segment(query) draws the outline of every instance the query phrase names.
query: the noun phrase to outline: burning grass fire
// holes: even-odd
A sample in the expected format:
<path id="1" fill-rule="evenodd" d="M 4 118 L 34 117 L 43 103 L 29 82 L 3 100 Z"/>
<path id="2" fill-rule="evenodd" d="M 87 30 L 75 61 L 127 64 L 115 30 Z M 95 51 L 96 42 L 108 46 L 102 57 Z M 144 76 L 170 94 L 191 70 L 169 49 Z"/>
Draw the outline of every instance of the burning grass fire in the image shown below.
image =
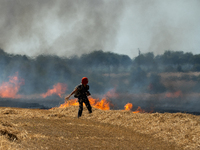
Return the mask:
<path id="1" fill-rule="evenodd" d="M 48 96 L 50 96 L 54 94 L 60 96 L 58 97 L 62 98 L 62 95 L 66 92 L 67 88 L 67 85 L 62 83 L 57 83 L 57 84 L 53 86 L 53 89 L 49 89 L 46 93 L 41 94 L 42 97 L 45 98 Z"/>
<path id="2" fill-rule="evenodd" d="M 20 87 L 20 86 L 24 84 L 25 80 L 18 77 L 18 73 L 17 72 L 14 76 L 10 76 L 8 82 L 3 82 L 0 86 L 0 97 L 5 98 L 10 98 L 14 99 L 19 98 L 27 98 L 27 100 L 29 96 L 26 96 L 18 94 Z M 107 99 L 112 98 L 116 98 L 119 96 L 117 92 L 116 94 L 115 87 L 107 92 L 101 100 L 93 98 L 90 96 L 88 97 L 91 105 L 92 107 L 103 110 L 110 110 L 110 108 L 114 106 L 112 103 L 107 100 Z M 54 85 L 52 89 L 48 89 L 46 93 L 43 93 L 39 95 L 40 97 L 45 98 L 49 96 L 56 95 L 58 95 L 61 99 L 62 97 L 62 95 L 65 94 L 65 93 L 67 89 L 67 85 L 62 83 L 58 83 Z M 72 99 L 59 106 L 59 108 L 63 108 L 71 106 L 78 106 L 79 104 L 77 100 L 78 99 Z M 124 106 L 125 108 L 125 110 L 131 111 L 131 110 L 133 106 L 131 103 L 129 103 Z M 139 106 L 138 109 L 132 113 L 144 112 Z M 35 96 L 35 98 L 38 98 L 38 96 Z"/>
<path id="3" fill-rule="evenodd" d="M 111 88 L 108 92 L 104 94 L 102 99 L 94 98 L 90 96 L 89 99 L 91 106 L 98 109 L 105 110 L 115 109 L 120 109 L 122 110 L 124 105 L 124 110 L 133 112 L 134 113 L 155 112 L 151 110 L 153 109 L 158 112 L 171 111 L 170 107 L 168 106 L 173 105 L 176 107 L 172 108 L 176 111 L 180 111 L 184 112 L 186 107 L 184 103 L 180 106 L 181 105 L 177 106 L 176 101 L 172 101 L 177 99 L 179 99 L 177 100 L 184 99 L 185 95 L 181 90 L 178 90 L 174 92 L 160 93 L 156 95 L 148 94 L 150 93 L 142 94 L 136 94 L 118 93 L 116 92 L 116 88 Z M 17 72 L 12 76 L 8 77 L 9 81 L 5 81 L 0 84 L 0 96 L 1 98 L 12 99 L 18 99 L 24 102 L 24 100 L 31 100 L 33 99 L 40 103 L 39 100 L 44 99 L 47 101 L 51 98 L 51 103 L 47 103 L 49 104 L 43 102 L 44 107 L 47 108 L 52 108 L 61 103 L 62 103 L 63 99 L 63 95 L 66 93 L 67 89 L 67 84 L 63 83 L 58 83 L 54 84 L 52 88 L 50 88 L 44 93 L 35 93 L 31 95 L 24 95 L 20 93 L 21 94 L 17 93 L 20 91 L 21 86 L 25 84 L 25 80 L 19 77 Z M 60 105 L 59 108 L 63 108 L 71 106 L 78 106 L 79 104 L 77 100 L 78 99 L 73 99 Z M 140 104 L 140 100 L 147 101 L 151 101 L 152 98 L 152 103 L 148 103 L 152 106 L 147 106 L 144 104 Z M 199 95 L 193 95 L 188 95 L 193 98 L 198 99 Z M 187 112 L 198 112 L 200 111 L 196 110 L 192 109 Z M 154 105 L 156 100 L 158 101 L 157 106 L 155 109 Z M 52 95 L 56 95 L 59 96 L 55 99 L 52 99 L 56 97 L 51 97 Z M 134 108 L 132 103 L 128 103 L 133 102 L 134 101 Z M 152 109 L 148 109 L 148 107 L 151 107 Z M 121 101 L 124 101 L 124 103 L 121 103 Z M 145 107 L 145 110 L 141 109 Z M 126 100 L 130 100 L 128 102 Z M 162 99 L 162 101 L 159 100 Z M 3 103 L 2 106 L 4 105 Z"/>
<path id="4" fill-rule="evenodd" d="M 113 105 L 112 103 L 107 101 L 106 98 L 103 98 L 100 102 L 99 99 L 95 99 L 90 96 L 91 97 L 88 97 L 89 100 L 92 107 L 103 110 L 110 110 L 110 106 L 111 108 Z M 65 108 L 71 106 L 78 106 L 79 104 L 77 99 L 73 99 L 71 100 L 70 100 L 66 102 L 65 103 L 60 105 L 59 108 Z"/>
<path id="5" fill-rule="evenodd" d="M 18 94 L 19 91 L 22 84 L 23 85 L 25 83 L 24 79 L 18 77 L 18 72 L 16 72 L 14 76 L 9 76 L 9 81 L 7 82 L 3 82 L 0 86 L 0 97 L 3 98 L 10 98 L 14 99 L 21 98 L 28 98 L 28 96 L 26 96 Z M 45 98 L 52 95 L 58 95 L 61 99 L 62 97 L 62 95 L 66 92 L 67 88 L 67 85 L 62 83 L 58 83 L 54 85 L 52 89 L 50 89 L 45 93 L 39 95 L 43 98 Z M 39 96 L 34 96 L 37 97 Z"/>
<path id="6" fill-rule="evenodd" d="M 132 103 L 128 103 L 124 106 L 124 110 L 131 111 L 133 107 Z M 136 111 L 133 111 L 133 113 L 145 113 L 145 111 L 141 109 L 141 107 L 139 105 Z"/>
<path id="7" fill-rule="evenodd" d="M 133 106 L 132 103 L 128 103 L 124 106 L 125 110 L 131 111 L 129 110 L 131 110 Z"/>
<path id="8" fill-rule="evenodd" d="M 113 104 L 107 100 L 110 97 L 114 97 L 118 96 L 115 91 L 115 89 L 111 89 L 111 90 L 107 92 L 101 100 L 93 98 L 90 95 L 88 98 L 90 103 L 92 107 L 103 110 L 110 110 L 111 107 L 113 107 Z M 65 103 L 60 105 L 59 108 L 65 108 L 71 106 L 78 106 L 79 104 L 77 99 L 73 99 L 71 100 L 70 100 L 66 102 Z"/>
<path id="9" fill-rule="evenodd" d="M 9 79 L 9 81 L 7 82 L 3 82 L 0 86 L 0 97 L 5 98 L 21 98 L 21 95 L 17 94 L 20 88 L 20 86 L 24 84 L 24 79 L 20 79 L 18 76 L 18 74 L 17 72 L 14 76 L 10 76 Z"/>
<path id="10" fill-rule="evenodd" d="M 90 96 L 91 97 L 88 97 L 89 100 L 92 107 L 103 110 L 110 110 L 110 108 L 114 106 L 114 105 L 105 98 L 101 99 L 102 100 L 96 99 L 95 99 Z M 68 100 L 68 101 L 60 105 L 59 108 L 65 108 L 71 106 L 79 106 L 78 99 L 71 99 L 73 100 Z M 124 107 L 125 109 L 123 110 L 131 111 L 131 110 L 133 106 L 131 103 L 127 103 Z M 133 113 L 145 113 L 145 111 L 140 108 L 142 107 L 138 107 L 136 111 L 133 111 Z"/>

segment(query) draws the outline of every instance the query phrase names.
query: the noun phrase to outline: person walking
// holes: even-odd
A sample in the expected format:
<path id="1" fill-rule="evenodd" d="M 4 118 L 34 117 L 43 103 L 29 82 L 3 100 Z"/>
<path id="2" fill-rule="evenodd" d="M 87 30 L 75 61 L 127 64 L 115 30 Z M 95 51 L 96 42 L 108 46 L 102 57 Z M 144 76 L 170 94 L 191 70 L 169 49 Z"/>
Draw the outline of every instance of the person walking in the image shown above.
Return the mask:
<path id="1" fill-rule="evenodd" d="M 87 77 L 83 77 L 81 81 L 81 84 L 77 85 L 73 91 L 69 95 L 65 97 L 65 100 L 68 100 L 74 93 L 74 97 L 77 98 L 78 98 L 79 106 L 78 114 L 78 118 L 81 117 L 83 109 L 83 104 L 84 102 L 90 114 L 91 112 L 92 114 L 92 108 L 89 101 L 87 96 L 91 95 L 89 91 L 88 79 Z"/>

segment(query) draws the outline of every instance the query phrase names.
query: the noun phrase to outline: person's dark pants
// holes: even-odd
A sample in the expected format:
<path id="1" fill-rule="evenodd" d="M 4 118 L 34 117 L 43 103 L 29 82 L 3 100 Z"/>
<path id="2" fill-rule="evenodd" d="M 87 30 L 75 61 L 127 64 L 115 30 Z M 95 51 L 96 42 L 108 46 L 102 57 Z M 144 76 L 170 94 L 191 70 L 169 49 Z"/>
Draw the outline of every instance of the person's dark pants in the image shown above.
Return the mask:
<path id="1" fill-rule="evenodd" d="M 88 98 L 79 98 L 78 101 L 79 102 L 79 106 L 78 117 L 81 117 L 83 109 L 83 102 L 84 102 L 90 114 L 91 112 L 92 114 L 92 108 L 89 102 Z"/>

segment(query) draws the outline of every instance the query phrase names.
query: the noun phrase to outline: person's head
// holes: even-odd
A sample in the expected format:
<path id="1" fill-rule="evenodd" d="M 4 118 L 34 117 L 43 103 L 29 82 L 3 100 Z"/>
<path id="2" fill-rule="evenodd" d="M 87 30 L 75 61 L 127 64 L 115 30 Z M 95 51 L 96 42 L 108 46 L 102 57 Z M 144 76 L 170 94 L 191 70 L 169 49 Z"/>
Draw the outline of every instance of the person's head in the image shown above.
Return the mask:
<path id="1" fill-rule="evenodd" d="M 87 85 L 88 83 L 88 78 L 87 77 L 83 77 L 81 82 L 83 85 Z"/>

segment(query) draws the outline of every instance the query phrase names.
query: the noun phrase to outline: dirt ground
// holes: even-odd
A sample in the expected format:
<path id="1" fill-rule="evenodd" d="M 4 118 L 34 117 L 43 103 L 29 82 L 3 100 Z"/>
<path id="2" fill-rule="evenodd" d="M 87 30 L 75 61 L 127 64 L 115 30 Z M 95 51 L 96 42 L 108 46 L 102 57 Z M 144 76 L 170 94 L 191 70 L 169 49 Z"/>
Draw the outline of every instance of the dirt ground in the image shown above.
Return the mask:
<path id="1" fill-rule="evenodd" d="M 148 134 L 138 131 L 133 127 L 121 125 L 112 122 L 112 118 L 110 121 L 105 121 L 105 118 L 95 119 L 96 116 L 107 117 L 103 114 L 108 114 L 107 119 L 114 112 L 116 115 L 116 111 L 103 111 L 94 109 L 94 111 L 92 114 L 88 114 L 87 110 L 84 109 L 83 115 L 80 119 L 76 118 L 78 107 L 71 107 L 64 109 L 59 109 L 59 108 L 50 110 L 32 109 L 10 108 L 0 107 L 0 142 L 0 149 L 4 150 L 8 149 L 13 150 L 38 150 L 42 149 L 55 150 L 68 150 L 87 149 L 91 150 L 98 149 L 108 149 L 147 150 L 171 150 L 188 149 L 173 141 L 168 141 L 158 137 L 157 138 L 152 134 Z M 124 115 L 138 115 L 127 112 L 118 112 Z M 119 116 L 114 119 L 116 120 L 120 120 Z"/>

